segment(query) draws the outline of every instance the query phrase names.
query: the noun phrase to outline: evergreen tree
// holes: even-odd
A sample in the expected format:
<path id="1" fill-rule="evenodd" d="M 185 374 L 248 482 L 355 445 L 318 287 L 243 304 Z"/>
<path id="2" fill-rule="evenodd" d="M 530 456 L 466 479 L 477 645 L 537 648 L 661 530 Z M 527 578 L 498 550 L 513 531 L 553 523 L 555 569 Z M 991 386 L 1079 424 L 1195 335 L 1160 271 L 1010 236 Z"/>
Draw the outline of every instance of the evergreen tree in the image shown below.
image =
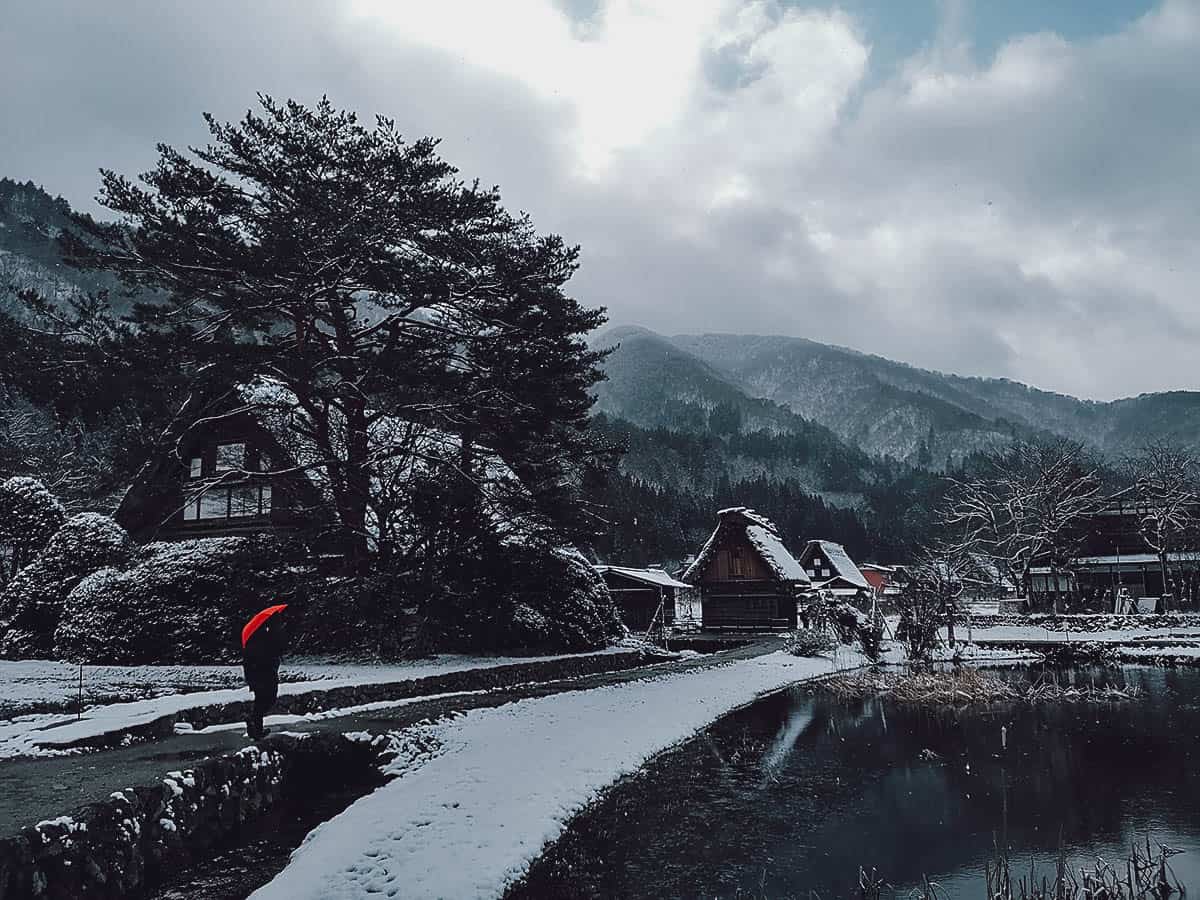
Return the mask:
<path id="1" fill-rule="evenodd" d="M 408 144 L 389 119 L 379 118 L 371 129 L 324 99 L 314 108 L 260 96 L 261 109 L 230 125 L 206 116 L 213 142 L 188 154 L 161 144 L 158 165 L 137 183 L 105 170 L 100 201 L 124 220 L 103 224 L 81 217 L 65 243 L 74 264 L 112 270 L 131 286 L 158 293 L 135 308 L 136 340 L 171 347 L 177 368 L 194 382 L 213 370 L 229 381 L 264 374 L 279 380 L 295 397 L 335 503 L 339 530 L 349 559 L 361 563 L 371 551 L 372 492 L 379 466 L 412 451 L 406 446 L 381 447 L 371 438 L 381 418 L 401 416 L 444 429 L 461 437 L 460 474 L 469 481 L 487 476 L 484 456 L 498 453 L 523 477 L 539 510 L 563 517 L 590 461 L 597 455 L 587 436 L 588 389 L 601 377 L 581 335 L 603 323 L 603 311 L 583 309 L 562 290 L 576 264 L 577 251 L 555 236 L 538 236 L 526 217 L 513 217 L 502 208 L 498 191 L 462 182 L 428 137 Z"/>

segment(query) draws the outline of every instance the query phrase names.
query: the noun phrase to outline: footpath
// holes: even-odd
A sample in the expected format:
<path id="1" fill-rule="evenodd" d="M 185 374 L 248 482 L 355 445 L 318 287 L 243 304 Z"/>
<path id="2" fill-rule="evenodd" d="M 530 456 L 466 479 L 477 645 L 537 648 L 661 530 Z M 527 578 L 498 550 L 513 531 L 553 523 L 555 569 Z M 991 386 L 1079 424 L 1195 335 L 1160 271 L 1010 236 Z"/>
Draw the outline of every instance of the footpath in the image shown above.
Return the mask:
<path id="1" fill-rule="evenodd" d="M 525 665 L 455 673 L 457 690 L 444 691 L 445 682 L 424 683 L 422 693 L 410 685 L 397 690 L 407 696 L 305 713 L 284 713 L 266 720 L 273 733 L 256 746 L 245 738 L 243 724 L 217 723 L 200 728 L 184 723 L 185 709 L 173 714 L 172 734 L 147 734 L 116 741 L 129 744 L 86 752 L 76 747 L 70 756 L 13 758 L 0 762 L 0 896 L 69 897 L 105 884 L 101 897 L 137 891 L 203 865 L 215 846 L 226 845 L 248 825 L 282 805 L 320 803 L 322 796 L 336 791 L 367 792 L 381 781 L 380 766 L 408 751 L 409 733 L 421 734 L 435 723 L 452 723 L 494 707 L 515 708 L 555 695 L 596 693 L 634 682 L 655 682 L 774 654 L 781 642 L 773 639 L 708 655 L 613 654 L 558 660 L 539 669 Z M 582 668 L 594 671 L 554 678 L 556 672 L 577 673 Z"/>

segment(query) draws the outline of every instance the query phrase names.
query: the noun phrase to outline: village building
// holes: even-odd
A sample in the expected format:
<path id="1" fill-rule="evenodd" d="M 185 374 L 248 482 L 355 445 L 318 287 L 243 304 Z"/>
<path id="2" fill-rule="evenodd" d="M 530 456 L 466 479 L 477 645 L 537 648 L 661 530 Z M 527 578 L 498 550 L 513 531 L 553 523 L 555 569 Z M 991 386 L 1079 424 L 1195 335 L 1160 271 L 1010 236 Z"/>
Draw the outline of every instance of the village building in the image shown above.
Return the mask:
<path id="1" fill-rule="evenodd" d="M 312 428 L 298 399 L 281 382 L 261 376 L 209 396 L 197 393 L 183 406 L 160 443 L 160 447 L 137 474 L 115 513 L 116 520 L 138 541 L 174 540 L 270 533 L 300 533 L 320 558 L 334 558 L 345 549 L 333 543 L 337 501 L 326 474 L 330 463 L 311 438 Z M 425 424 L 394 417 L 374 416 L 369 426 L 368 443 L 379 454 L 365 522 L 372 541 L 399 540 L 412 516 L 406 488 L 420 471 L 427 471 L 441 460 L 456 465 L 462 451 L 459 437 Z M 504 540 L 517 541 L 536 527 L 533 513 L 509 514 L 508 499 L 527 496 L 518 476 L 495 454 L 480 448 L 478 463 L 486 478 L 481 479 L 481 502 Z"/>
<path id="2" fill-rule="evenodd" d="M 627 628 L 634 632 L 648 632 L 656 628 L 688 629 L 700 626 L 699 610 L 693 600 L 694 590 L 692 585 L 674 578 L 661 568 L 632 568 L 609 565 L 598 565 L 594 568 L 603 578 Z"/>
<path id="3" fill-rule="evenodd" d="M 828 591 L 835 596 L 851 600 L 869 598 L 875 593 L 873 588 L 841 544 L 819 539 L 808 541 L 798 562 L 816 588 Z"/>
<path id="4" fill-rule="evenodd" d="M 874 597 L 878 600 L 883 600 L 898 593 L 899 589 L 895 583 L 897 571 L 896 567 L 869 563 L 864 563 L 858 567 L 863 577 L 870 586 Z"/>
<path id="5" fill-rule="evenodd" d="M 143 466 L 121 500 L 114 517 L 137 541 L 174 540 L 294 531 L 312 523 L 322 512 L 321 500 L 310 479 L 298 471 L 276 435 L 240 397 L 225 397 L 206 402 L 195 396 L 184 405 L 163 442 L 163 447 Z"/>
<path id="6" fill-rule="evenodd" d="M 811 580 L 795 557 L 787 550 L 775 525 L 767 518 L 746 507 L 735 507 L 719 511 L 717 526 L 697 557 L 685 571 L 681 580 L 699 588 L 704 628 L 791 629 L 797 627 L 797 603 L 811 592 Z"/>

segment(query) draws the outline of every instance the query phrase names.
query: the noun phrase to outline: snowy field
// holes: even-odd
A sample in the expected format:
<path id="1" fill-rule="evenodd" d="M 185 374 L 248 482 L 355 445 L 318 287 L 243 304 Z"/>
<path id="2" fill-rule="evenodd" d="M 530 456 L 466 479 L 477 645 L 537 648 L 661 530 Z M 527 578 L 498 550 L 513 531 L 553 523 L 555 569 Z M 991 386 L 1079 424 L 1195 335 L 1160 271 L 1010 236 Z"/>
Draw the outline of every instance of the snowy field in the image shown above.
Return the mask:
<path id="1" fill-rule="evenodd" d="M 545 845 L 561 833 L 568 819 L 619 777 L 636 771 L 649 757 L 685 739 L 725 713 L 777 688 L 863 663 L 859 655 L 844 652 L 833 658 L 798 658 L 777 651 L 761 657 L 581 692 L 519 701 L 501 707 L 475 710 L 433 728 L 440 752 L 361 800 L 311 833 L 279 876 L 251 896 L 259 900 L 380 897 L 495 897 L 520 876 Z"/>
<path id="2" fill-rule="evenodd" d="M 74 713 L 20 713 L 21 706 L 50 703 L 74 705 L 80 671 L 69 664 L 49 661 L 0 662 L 0 715 L 6 707 L 12 712 L 0 718 L 0 758 L 56 753 L 53 747 L 120 731 L 192 709 L 248 700 L 252 696 L 244 686 L 241 666 L 185 667 L 90 667 L 84 668 L 85 710 L 80 718 Z M 390 684 L 450 673 L 595 654 L 572 654 L 556 656 L 522 657 L 485 657 L 446 655 L 410 663 L 367 664 L 311 660 L 285 663 L 282 671 L 291 681 L 280 685 L 280 696 L 368 684 Z M 608 654 L 632 649 L 634 645 L 621 644 L 595 653 Z M 143 699 L 106 702 L 113 697 L 139 697 Z M 102 701 L 87 707 L 88 697 Z M 301 717 L 288 717 L 288 721 L 299 721 Z"/>

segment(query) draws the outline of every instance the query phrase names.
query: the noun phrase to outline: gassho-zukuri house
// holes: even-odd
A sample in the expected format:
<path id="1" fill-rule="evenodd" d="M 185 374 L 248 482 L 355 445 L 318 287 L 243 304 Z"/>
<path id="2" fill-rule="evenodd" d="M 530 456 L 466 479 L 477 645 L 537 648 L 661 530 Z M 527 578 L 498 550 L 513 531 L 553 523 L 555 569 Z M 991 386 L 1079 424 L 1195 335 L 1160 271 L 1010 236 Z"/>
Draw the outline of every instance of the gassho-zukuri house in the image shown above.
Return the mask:
<path id="1" fill-rule="evenodd" d="M 335 556 L 339 548 L 322 539 L 335 507 L 322 456 L 308 436 L 312 429 L 297 398 L 278 381 L 261 376 L 211 396 L 199 391 L 179 411 L 152 458 L 138 472 L 116 511 L 115 518 L 137 541 L 174 540 L 270 533 L 302 533 L 313 536 L 323 551 Z M 390 484 L 404 485 L 419 467 L 433 466 L 437 460 L 456 460 L 461 448 L 457 437 L 430 426 L 393 417 L 376 416 L 367 440 L 382 453 L 393 447 L 403 447 L 409 452 L 387 457 L 380 467 Z M 523 510 L 509 515 L 508 499 L 525 495 L 521 481 L 497 455 L 481 448 L 481 462 L 489 476 L 483 491 L 483 503 L 505 539 L 519 540 L 531 524 Z M 372 505 L 367 525 L 375 540 L 395 531 L 408 511 L 400 496 L 388 520 Z"/>
<path id="2" fill-rule="evenodd" d="M 704 628 L 794 629 L 798 620 L 797 603 L 813 591 L 812 580 L 800 563 L 786 548 L 776 526 L 768 519 L 745 506 L 719 510 L 717 526 L 695 560 L 683 573 L 681 580 L 699 588 Z"/>
<path id="3" fill-rule="evenodd" d="M 830 591 L 834 596 L 851 599 L 869 596 L 874 593 L 872 586 L 841 544 L 824 540 L 809 540 L 802 553 L 799 562 L 816 588 Z"/>

